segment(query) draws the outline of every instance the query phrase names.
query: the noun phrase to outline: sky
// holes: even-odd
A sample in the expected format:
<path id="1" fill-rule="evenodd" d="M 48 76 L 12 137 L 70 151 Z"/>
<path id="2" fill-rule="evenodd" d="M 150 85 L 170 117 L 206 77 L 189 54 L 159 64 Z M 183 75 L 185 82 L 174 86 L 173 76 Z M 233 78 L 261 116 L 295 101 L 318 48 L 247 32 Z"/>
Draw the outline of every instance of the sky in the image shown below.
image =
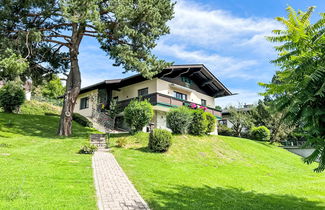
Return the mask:
<path id="1" fill-rule="evenodd" d="M 195 0 L 178 0 L 175 7 L 175 18 L 168 23 L 170 30 L 170 34 L 164 36 L 159 39 L 153 53 L 159 58 L 175 64 L 204 64 L 230 91 L 236 95 L 218 98 L 216 100 L 216 104 L 225 107 L 229 105 L 248 104 L 256 103 L 262 97 L 258 94 L 263 92 L 263 88 L 259 87 L 258 82 L 269 82 L 277 69 L 275 65 L 269 62 L 278 56 L 273 49 L 273 45 L 265 40 L 265 36 L 271 35 L 272 30 L 281 28 L 281 26 L 274 18 L 279 16 L 286 17 L 286 12 L 285 8 L 289 5 L 296 9 L 305 10 L 310 6 L 317 6 L 312 18 L 313 22 L 318 19 L 320 12 L 325 12 L 325 0 Z M 107 79 L 123 78 L 135 74 L 134 72 L 124 73 L 122 67 L 113 67 L 112 62 L 106 53 L 102 51 L 94 38 L 86 37 L 81 44 L 79 61 L 82 77 L 82 88 Z"/>

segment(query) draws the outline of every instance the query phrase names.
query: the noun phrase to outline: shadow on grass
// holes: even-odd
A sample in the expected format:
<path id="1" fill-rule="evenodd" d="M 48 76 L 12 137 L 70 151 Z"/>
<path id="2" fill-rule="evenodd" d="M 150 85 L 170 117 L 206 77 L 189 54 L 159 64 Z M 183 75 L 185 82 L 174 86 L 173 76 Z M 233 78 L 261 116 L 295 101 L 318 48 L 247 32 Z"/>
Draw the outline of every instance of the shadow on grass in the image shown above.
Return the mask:
<path id="1" fill-rule="evenodd" d="M 64 137 L 57 136 L 57 131 L 59 124 L 59 117 L 55 116 L 35 115 L 13 114 L 1 113 L 0 124 L 0 131 L 14 134 L 18 134 L 26 136 L 33 136 L 59 139 Z M 73 123 L 73 135 L 68 137 L 71 138 L 88 137 L 90 133 L 94 133 L 94 129 L 90 128 L 83 127 L 76 123 Z M 10 122 L 10 126 L 6 126 L 7 123 Z"/>
<path id="2" fill-rule="evenodd" d="M 132 136 L 131 134 L 127 133 L 111 133 L 106 135 L 110 135 L 108 136 L 112 138 L 127 137 Z"/>
<path id="3" fill-rule="evenodd" d="M 139 148 L 132 148 L 132 150 L 134 150 L 146 153 L 156 153 L 152 151 L 147 147 L 141 147 Z"/>
<path id="4" fill-rule="evenodd" d="M 311 209 L 315 210 L 320 209 L 324 209 L 324 206 L 320 206 L 321 202 L 309 201 L 304 198 L 301 198 L 287 195 L 264 194 L 253 192 L 249 192 L 234 188 L 226 188 L 203 186 L 205 187 L 195 188 L 187 186 L 182 186 L 181 185 L 170 188 L 165 191 L 158 190 L 154 191 L 154 199 L 147 201 L 152 209 L 182 209 L 186 210 L 193 209 L 248 209 L 287 209 Z"/>

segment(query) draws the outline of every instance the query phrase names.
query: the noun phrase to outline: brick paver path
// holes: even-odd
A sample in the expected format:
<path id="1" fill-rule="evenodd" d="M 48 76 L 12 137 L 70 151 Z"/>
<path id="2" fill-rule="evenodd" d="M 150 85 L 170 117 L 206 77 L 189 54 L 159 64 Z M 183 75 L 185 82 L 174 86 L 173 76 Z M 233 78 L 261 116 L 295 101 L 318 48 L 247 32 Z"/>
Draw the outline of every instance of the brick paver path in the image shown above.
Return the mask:
<path id="1" fill-rule="evenodd" d="M 106 152 L 102 150 L 98 150 L 93 156 L 92 162 L 94 173 L 95 184 L 98 202 L 98 208 L 101 210 L 118 210 L 145 209 L 149 209 L 149 208 L 145 201 L 141 197 L 122 169 L 118 164 L 114 156 L 110 152 Z"/>

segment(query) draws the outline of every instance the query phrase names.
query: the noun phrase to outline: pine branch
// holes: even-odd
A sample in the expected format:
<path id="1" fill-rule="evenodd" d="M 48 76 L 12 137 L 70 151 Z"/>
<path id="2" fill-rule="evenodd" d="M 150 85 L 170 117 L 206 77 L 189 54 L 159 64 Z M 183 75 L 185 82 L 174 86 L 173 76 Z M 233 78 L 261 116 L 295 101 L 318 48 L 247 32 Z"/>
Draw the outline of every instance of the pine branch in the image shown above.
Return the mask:
<path id="1" fill-rule="evenodd" d="M 50 42 L 62 45 L 68 48 L 72 48 L 71 47 L 68 43 L 61 42 L 56 40 L 48 39 L 43 39 L 42 41 L 46 42 Z"/>

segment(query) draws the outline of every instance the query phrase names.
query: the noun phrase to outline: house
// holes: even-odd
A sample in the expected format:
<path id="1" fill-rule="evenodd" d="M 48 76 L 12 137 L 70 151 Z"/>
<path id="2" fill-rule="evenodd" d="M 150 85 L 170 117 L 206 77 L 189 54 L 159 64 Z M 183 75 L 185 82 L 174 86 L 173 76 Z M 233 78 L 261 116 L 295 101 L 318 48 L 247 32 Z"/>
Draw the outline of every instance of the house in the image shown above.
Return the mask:
<path id="1" fill-rule="evenodd" d="M 193 103 L 207 107 L 207 111 L 213 114 L 219 119 L 221 119 L 221 112 L 215 109 L 215 98 L 232 95 L 232 94 L 205 66 L 201 65 L 174 65 L 165 69 L 150 80 L 146 79 L 139 74 L 129 77 L 123 79 L 105 80 L 101 82 L 81 89 L 80 94 L 77 99 L 74 112 L 78 113 L 98 122 L 107 128 L 111 127 L 107 115 L 103 114 L 102 107 L 108 107 L 111 99 L 116 99 L 122 111 L 128 105 L 130 101 L 139 97 L 143 99 L 148 99 L 153 106 L 154 112 L 154 117 L 152 122 L 156 128 L 162 128 L 166 129 L 166 113 L 172 108 Z M 115 122 L 117 127 L 126 129 L 127 127 L 123 122 L 123 113 L 121 113 Z"/>
<path id="2" fill-rule="evenodd" d="M 228 127 L 228 128 L 232 128 L 233 127 L 233 123 L 228 119 L 231 117 L 231 113 L 226 109 L 224 110 L 222 110 L 222 118 L 223 119 L 219 120 L 219 123 L 224 125 Z M 252 104 L 244 104 L 242 108 L 241 108 L 236 109 L 241 112 L 249 112 L 253 109 L 254 105 Z M 243 129 L 245 130 L 248 128 Z"/>

